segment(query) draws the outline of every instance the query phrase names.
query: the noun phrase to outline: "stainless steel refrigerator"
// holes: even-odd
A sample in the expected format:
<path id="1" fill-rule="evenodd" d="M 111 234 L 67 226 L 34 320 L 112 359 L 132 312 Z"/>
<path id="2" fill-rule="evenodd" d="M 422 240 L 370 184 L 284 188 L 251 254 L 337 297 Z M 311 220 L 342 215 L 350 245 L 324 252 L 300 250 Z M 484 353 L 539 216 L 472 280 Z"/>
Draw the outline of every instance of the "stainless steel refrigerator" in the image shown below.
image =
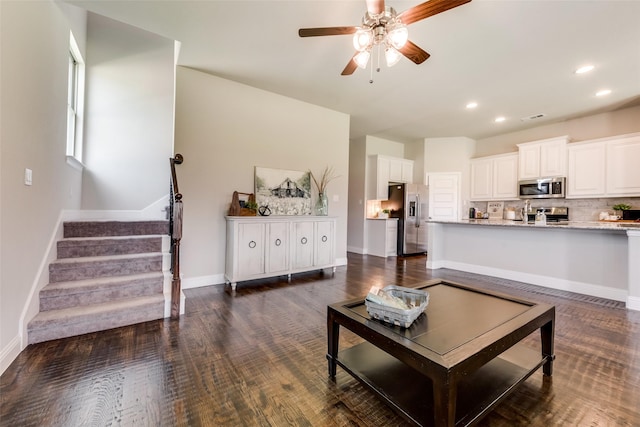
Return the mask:
<path id="1" fill-rule="evenodd" d="M 429 199 L 428 186 L 419 184 L 395 184 L 389 186 L 389 200 L 382 206 L 390 210 L 390 216 L 398 218 L 398 239 L 397 248 L 399 256 L 418 254 L 423 254 L 427 252 L 427 233 L 428 205 Z"/>

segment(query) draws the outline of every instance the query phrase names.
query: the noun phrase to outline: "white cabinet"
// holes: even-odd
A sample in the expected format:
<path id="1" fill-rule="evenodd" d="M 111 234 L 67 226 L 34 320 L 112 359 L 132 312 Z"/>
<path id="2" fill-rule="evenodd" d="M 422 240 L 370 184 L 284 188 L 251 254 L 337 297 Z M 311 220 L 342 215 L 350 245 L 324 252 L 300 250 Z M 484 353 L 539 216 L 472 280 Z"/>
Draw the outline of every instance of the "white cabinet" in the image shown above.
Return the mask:
<path id="1" fill-rule="evenodd" d="M 389 181 L 396 183 L 413 183 L 413 161 L 405 159 L 393 158 L 388 158 L 389 164 Z"/>
<path id="2" fill-rule="evenodd" d="M 367 254 L 382 257 L 397 256 L 398 219 L 368 219 L 367 222 L 368 243 Z"/>
<path id="3" fill-rule="evenodd" d="M 568 135 L 549 139 L 518 144 L 519 154 L 519 179 L 532 179 L 542 177 L 567 176 L 567 153 L 566 149 L 569 139 Z"/>
<path id="4" fill-rule="evenodd" d="M 336 219 L 332 217 L 303 216 L 239 217 L 227 216 L 225 279 L 235 290 L 237 282 L 281 275 L 290 275 L 294 273 L 331 267 L 335 270 L 335 239 Z"/>
<path id="5" fill-rule="evenodd" d="M 478 201 L 491 200 L 514 200 L 518 199 L 517 183 L 518 179 L 518 153 L 484 157 L 471 160 L 471 190 L 470 199 Z"/>
<path id="6" fill-rule="evenodd" d="M 370 200 L 388 200 L 388 190 L 389 182 L 400 183 L 413 183 L 413 161 L 411 160 L 380 155 L 371 155 L 368 160 L 368 185 L 367 198 Z"/>
<path id="7" fill-rule="evenodd" d="M 640 196 L 640 134 L 635 134 L 624 137 L 620 137 L 607 142 L 606 161 L 606 191 L 609 196 Z"/>
<path id="8" fill-rule="evenodd" d="M 266 272 L 272 273 L 285 272 L 289 269 L 289 224 L 286 222 L 273 222 L 265 224 L 267 231 L 266 240 L 266 251 L 265 255 L 266 263 Z"/>
<path id="9" fill-rule="evenodd" d="M 398 220 L 386 220 L 386 256 L 396 256 L 397 254 L 398 228 Z"/>
<path id="10" fill-rule="evenodd" d="M 385 156 L 369 156 L 368 179 L 368 183 L 367 198 L 374 200 L 388 200 L 388 191 L 390 167 L 389 161 Z"/>
<path id="11" fill-rule="evenodd" d="M 242 270 L 247 277 L 259 276 L 265 272 L 265 253 L 264 224 L 255 223 L 243 224 L 238 225 L 237 236 L 239 263 L 238 268 Z"/>
<path id="12" fill-rule="evenodd" d="M 608 197 L 633 197 L 640 196 L 640 133 L 631 134 L 569 144 L 567 149 L 568 155 L 567 198 Z"/>
<path id="13" fill-rule="evenodd" d="M 568 153 L 568 170 L 566 196 L 567 198 L 584 197 L 600 197 L 605 195 L 605 164 L 606 146 L 605 142 L 598 142 L 594 143 L 579 143 L 569 144 L 567 149 Z"/>

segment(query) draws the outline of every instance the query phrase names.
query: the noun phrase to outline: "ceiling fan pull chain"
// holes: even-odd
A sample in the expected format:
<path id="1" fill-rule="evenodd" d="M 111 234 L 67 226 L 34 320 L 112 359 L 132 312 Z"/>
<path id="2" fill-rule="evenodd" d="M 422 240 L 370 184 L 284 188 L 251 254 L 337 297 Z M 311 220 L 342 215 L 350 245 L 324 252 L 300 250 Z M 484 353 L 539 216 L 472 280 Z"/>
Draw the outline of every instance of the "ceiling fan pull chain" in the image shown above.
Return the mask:
<path id="1" fill-rule="evenodd" d="M 373 64 L 371 64 L 370 71 L 370 78 L 369 83 L 372 84 L 373 82 Z"/>
<path id="2" fill-rule="evenodd" d="M 377 47 L 377 65 L 376 72 L 380 72 L 380 64 L 381 48 L 381 44 L 378 44 Z"/>

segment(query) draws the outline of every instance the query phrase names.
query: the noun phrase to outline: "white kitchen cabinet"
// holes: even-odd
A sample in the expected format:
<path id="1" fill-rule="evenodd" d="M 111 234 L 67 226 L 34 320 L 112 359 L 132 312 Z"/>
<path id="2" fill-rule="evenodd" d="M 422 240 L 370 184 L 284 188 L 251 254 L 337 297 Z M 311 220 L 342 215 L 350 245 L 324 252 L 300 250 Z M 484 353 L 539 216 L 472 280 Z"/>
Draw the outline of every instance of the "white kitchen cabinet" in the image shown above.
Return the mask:
<path id="1" fill-rule="evenodd" d="M 518 144 L 519 154 L 519 179 L 533 179 L 541 177 L 567 176 L 567 144 L 569 140 L 569 136 L 563 136 L 542 140 Z"/>
<path id="2" fill-rule="evenodd" d="M 569 144 L 567 149 L 568 153 L 568 170 L 566 194 L 566 198 L 601 197 L 605 196 L 605 189 L 606 142 L 586 142 Z"/>
<path id="3" fill-rule="evenodd" d="M 484 157 L 471 160 L 471 190 L 470 199 L 475 201 L 496 200 L 514 200 L 518 199 L 517 183 L 518 179 L 518 153 Z"/>
<path id="4" fill-rule="evenodd" d="M 632 135 L 621 137 L 607 141 L 606 152 L 606 192 L 608 196 L 640 196 L 640 134 Z"/>
<path id="5" fill-rule="evenodd" d="M 368 219 L 367 222 L 368 243 L 367 254 L 382 257 L 397 256 L 398 219 Z"/>
<path id="6" fill-rule="evenodd" d="M 398 221 L 391 219 L 386 221 L 386 256 L 397 256 L 398 227 Z"/>
<path id="7" fill-rule="evenodd" d="M 335 272 L 335 218 L 322 216 L 305 216 L 237 217 L 227 216 L 225 279 L 235 290 L 237 282 L 281 275 L 290 275 L 294 273 L 332 267 Z"/>
<path id="8" fill-rule="evenodd" d="M 568 159 L 567 198 L 618 197 L 633 197 L 640 196 L 640 133 L 636 133 L 568 144 Z"/>
<path id="9" fill-rule="evenodd" d="M 374 155 L 369 157 L 368 162 L 369 162 L 368 173 L 368 183 L 367 198 L 371 200 L 388 200 L 388 188 L 389 182 L 390 164 L 388 158 L 382 156 Z"/>
<path id="10" fill-rule="evenodd" d="M 390 182 L 397 183 L 413 183 L 413 161 L 411 160 L 380 155 L 369 156 L 368 181 L 369 185 L 367 195 L 369 200 L 388 200 L 388 187 Z"/>

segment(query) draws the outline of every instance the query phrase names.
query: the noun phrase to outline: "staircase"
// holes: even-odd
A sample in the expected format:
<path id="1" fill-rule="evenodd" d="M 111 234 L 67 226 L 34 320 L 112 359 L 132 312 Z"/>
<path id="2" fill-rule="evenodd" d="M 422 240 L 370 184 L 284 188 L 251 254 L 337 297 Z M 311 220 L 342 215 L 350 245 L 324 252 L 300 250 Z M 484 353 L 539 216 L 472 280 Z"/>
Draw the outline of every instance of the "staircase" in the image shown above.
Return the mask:
<path id="1" fill-rule="evenodd" d="M 158 319 L 165 317 L 165 298 L 164 293 L 165 273 L 169 268 L 169 221 L 85 221 L 81 222 L 64 222 L 63 240 L 57 242 L 57 259 L 49 265 L 49 282 L 40 292 L 40 311 L 28 324 L 28 343 L 30 344 L 108 329 Z"/>

